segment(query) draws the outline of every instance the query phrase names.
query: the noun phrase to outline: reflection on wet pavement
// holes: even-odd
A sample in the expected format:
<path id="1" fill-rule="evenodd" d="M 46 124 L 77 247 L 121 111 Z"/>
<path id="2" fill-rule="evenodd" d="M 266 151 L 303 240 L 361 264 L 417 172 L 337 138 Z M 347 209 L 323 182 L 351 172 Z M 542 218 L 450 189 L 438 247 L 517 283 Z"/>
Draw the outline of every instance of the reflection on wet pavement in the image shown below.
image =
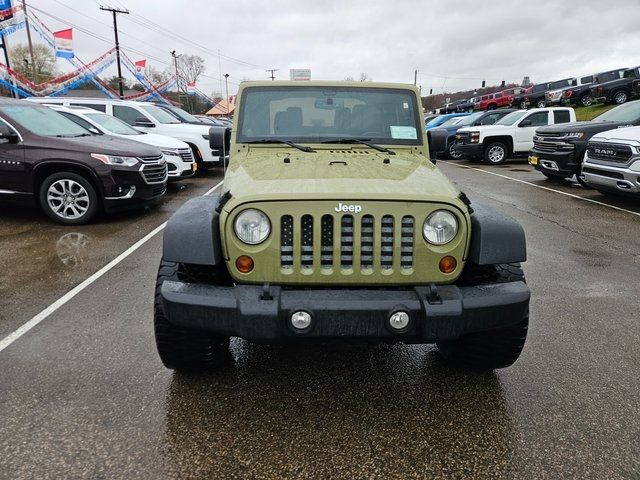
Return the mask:
<path id="1" fill-rule="evenodd" d="M 57 240 L 55 248 L 59 259 L 66 267 L 74 268 L 83 262 L 87 254 L 87 248 L 90 242 L 90 236 L 76 232 L 71 232 L 63 235 Z"/>
<path id="2" fill-rule="evenodd" d="M 236 361 L 221 371 L 205 375 L 174 375 L 167 401 L 167 469 L 188 477 L 209 478 L 237 477 L 292 478 L 304 472 L 307 478 L 388 478 L 401 472 L 404 478 L 423 477 L 431 471 L 444 472 L 451 478 L 501 478 L 511 476 L 513 427 L 498 377 L 494 374 L 476 374 L 452 369 L 442 363 L 432 347 L 397 345 L 332 345 L 305 347 L 255 345 L 236 339 L 232 349 Z"/>

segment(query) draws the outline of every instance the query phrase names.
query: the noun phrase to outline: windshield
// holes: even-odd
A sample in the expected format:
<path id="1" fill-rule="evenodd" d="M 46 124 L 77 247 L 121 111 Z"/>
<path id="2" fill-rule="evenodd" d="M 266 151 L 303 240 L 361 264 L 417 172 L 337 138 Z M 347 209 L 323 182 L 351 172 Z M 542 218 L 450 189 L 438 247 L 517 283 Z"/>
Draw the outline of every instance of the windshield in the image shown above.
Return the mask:
<path id="1" fill-rule="evenodd" d="M 173 106 L 168 106 L 164 108 L 168 108 L 176 117 L 184 122 L 191 123 L 199 123 L 201 120 L 191 114 L 180 108 Z"/>
<path id="2" fill-rule="evenodd" d="M 240 144 L 261 140 L 286 140 L 302 143 L 316 143 L 349 138 L 368 139 L 375 143 L 419 145 L 422 141 L 421 124 L 422 109 L 418 108 L 415 94 L 411 90 L 384 88 L 331 86 L 327 87 L 301 86 L 281 86 L 277 87 L 249 87 L 244 90 L 239 120 L 237 139 Z"/>
<path id="3" fill-rule="evenodd" d="M 89 135 L 87 130 L 55 111 L 47 107 L 43 107 L 32 105 L 7 105 L 0 107 L 0 111 L 29 131 L 37 135 L 54 137 L 58 136 L 65 137 L 72 137 Z"/>
<path id="4" fill-rule="evenodd" d="M 640 120 L 640 101 L 633 101 L 616 107 L 604 113 L 593 119 L 593 121 L 625 122 L 635 122 Z"/>
<path id="5" fill-rule="evenodd" d="M 466 126 L 470 125 L 481 116 L 485 113 L 483 112 L 477 112 L 470 115 L 463 117 L 461 117 L 459 123 L 456 124 L 459 126 Z"/>
<path id="6" fill-rule="evenodd" d="M 88 113 L 83 115 L 101 126 L 106 130 L 111 133 L 119 135 L 141 135 L 142 133 L 119 119 L 106 114 L 96 113 Z"/>
<path id="7" fill-rule="evenodd" d="M 178 119 L 169 113 L 158 107 L 153 105 L 141 105 L 141 107 L 144 111 L 150 115 L 158 122 L 162 124 L 176 124 L 181 123 Z"/>
<path id="8" fill-rule="evenodd" d="M 516 111 L 508 114 L 503 117 L 494 123 L 494 125 L 513 125 L 527 113 L 527 111 L 521 110 L 520 111 Z"/>
<path id="9" fill-rule="evenodd" d="M 445 127 L 446 126 L 459 125 L 463 117 L 452 117 L 447 120 L 440 125 L 441 126 Z"/>
<path id="10" fill-rule="evenodd" d="M 436 116 L 436 117 L 429 121 L 426 125 L 428 127 L 439 125 L 441 125 L 442 119 L 443 116 Z"/>

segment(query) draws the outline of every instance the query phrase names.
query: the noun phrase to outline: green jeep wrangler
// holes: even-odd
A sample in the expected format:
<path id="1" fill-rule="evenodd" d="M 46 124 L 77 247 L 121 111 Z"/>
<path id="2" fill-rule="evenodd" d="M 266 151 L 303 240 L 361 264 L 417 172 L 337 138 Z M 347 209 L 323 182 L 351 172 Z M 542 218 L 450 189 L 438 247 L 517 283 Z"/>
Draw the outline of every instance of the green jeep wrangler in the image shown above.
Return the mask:
<path id="1" fill-rule="evenodd" d="M 527 259 L 524 233 L 518 222 L 488 207 L 470 202 L 430 161 L 429 140 L 425 131 L 419 93 L 415 87 L 399 84 L 334 82 L 245 82 L 240 86 L 233 130 L 214 126 L 210 135 L 211 149 L 229 151 L 230 160 L 220 195 L 195 198 L 184 204 L 168 222 L 164 235 L 163 256 L 158 274 L 155 301 L 155 332 L 160 358 L 169 369 L 195 369 L 218 365 L 227 356 L 230 336 L 264 342 L 354 339 L 414 343 L 436 343 L 444 359 L 473 368 L 488 369 L 507 367 L 518 359 L 526 339 L 530 293 L 519 264 Z M 431 138 L 431 152 L 443 149 L 446 138 Z"/>

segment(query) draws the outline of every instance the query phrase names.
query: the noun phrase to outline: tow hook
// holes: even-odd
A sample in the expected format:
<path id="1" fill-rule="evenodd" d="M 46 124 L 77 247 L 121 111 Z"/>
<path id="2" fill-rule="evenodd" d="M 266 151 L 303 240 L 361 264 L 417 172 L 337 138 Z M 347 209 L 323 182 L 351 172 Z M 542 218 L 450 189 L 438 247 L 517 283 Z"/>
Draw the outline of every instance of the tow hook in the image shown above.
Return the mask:
<path id="1" fill-rule="evenodd" d="M 429 290 L 426 299 L 429 304 L 443 304 L 442 299 L 439 294 L 436 285 L 432 283 L 428 285 Z"/>

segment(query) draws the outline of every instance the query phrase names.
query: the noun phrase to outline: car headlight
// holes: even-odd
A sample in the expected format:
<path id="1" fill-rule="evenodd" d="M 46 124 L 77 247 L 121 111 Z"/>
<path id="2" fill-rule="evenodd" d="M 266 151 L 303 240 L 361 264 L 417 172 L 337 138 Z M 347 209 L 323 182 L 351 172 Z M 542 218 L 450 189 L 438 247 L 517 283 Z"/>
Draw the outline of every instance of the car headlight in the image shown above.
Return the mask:
<path id="1" fill-rule="evenodd" d="M 109 165 L 126 166 L 130 167 L 135 166 L 139 162 L 138 158 L 134 157 L 117 156 L 101 154 L 91 154 L 91 157 Z"/>
<path id="2" fill-rule="evenodd" d="M 479 143 L 480 133 L 481 132 L 471 132 L 470 135 L 470 142 L 473 143 Z"/>
<path id="3" fill-rule="evenodd" d="M 434 245 L 443 245 L 453 240 L 457 234 L 458 228 L 458 222 L 456 216 L 447 210 L 437 210 L 429 215 L 425 221 L 423 227 L 423 235 L 426 241 Z"/>
<path id="4" fill-rule="evenodd" d="M 583 138 L 585 134 L 582 132 L 569 132 L 571 133 L 567 133 L 566 137 L 569 138 Z"/>
<path id="5" fill-rule="evenodd" d="M 178 152 L 174 150 L 162 150 L 162 154 L 168 156 L 179 156 L 179 152 Z"/>
<path id="6" fill-rule="evenodd" d="M 255 209 L 247 209 L 238 214 L 235 219 L 234 228 L 237 237 L 244 243 L 251 245 L 260 244 L 268 238 L 271 228 L 270 222 L 267 216 L 259 210 Z"/>

